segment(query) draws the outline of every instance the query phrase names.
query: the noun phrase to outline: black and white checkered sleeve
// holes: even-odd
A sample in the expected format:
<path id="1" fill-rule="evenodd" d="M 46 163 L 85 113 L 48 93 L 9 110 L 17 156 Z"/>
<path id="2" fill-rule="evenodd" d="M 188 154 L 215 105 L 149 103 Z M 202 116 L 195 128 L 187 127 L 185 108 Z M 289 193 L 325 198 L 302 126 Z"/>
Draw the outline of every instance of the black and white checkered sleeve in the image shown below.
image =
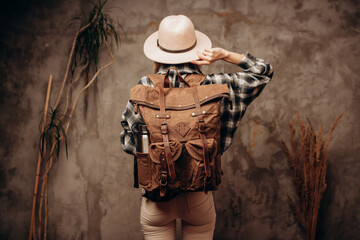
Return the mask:
<path id="1" fill-rule="evenodd" d="M 226 74 L 225 73 L 213 74 L 209 74 L 202 84 L 228 84 L 230 95 L 232 102 L 231 104 L 225 102 L 222 106 L 221 145 L 222 152 L 228 149 L 232 142 L 233 136 L 240 121 L 244 115 L 248 106 L 261 92 L 268 82 L 269 83 L 273 75 L 273 70 L 271 65 L 266 63 L 261 59 L 253 56 L 249 53 L 246 53 L 241 61 L 237 65 L 243 68 L 243 72 L 230 73 Z"/>
<path id="2" fill-rule="evenodd" d="M 136 155 L 136 145 L 137 147 L 136 139 L 136 135 L 135 131 L 136 127 L 140 124 L 145 124 L 140 112 L 136 114 L 134 111 L 134 105 L 129 101 L 128 100 L 126 107 L 126 108 L 122 115 L 122 119 L 121 124 L 123 128 L 122 132 L 120 134 L 120 140 L 123 150 L 127 153 L 134 155 Z M 150 86 L 154 86 L 150 79 L 146 76 L 145 76 L 141 78 L 141 80 L 137 83 L 140 84 Z"/>

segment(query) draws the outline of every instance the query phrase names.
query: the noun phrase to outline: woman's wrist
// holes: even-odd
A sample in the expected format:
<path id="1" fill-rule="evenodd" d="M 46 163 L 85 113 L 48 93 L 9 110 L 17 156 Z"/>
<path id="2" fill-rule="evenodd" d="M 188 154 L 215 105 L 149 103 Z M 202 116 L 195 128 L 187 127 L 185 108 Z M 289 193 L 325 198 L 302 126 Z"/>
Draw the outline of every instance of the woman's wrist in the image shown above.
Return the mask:
<path id="1" fill-rule="evenodd" d="M 223 60 L 230 63 L 237 64 L 243 59 L 244 55 L 242 54 L 237 53 L 225 50 L 224 48 L 223 51 L 224 57 L 221 59 Z"/>
<path id="2" fill-rule="evenodd" d="M 229 55 L 229 51 L 228 51 L 224 49 L 222 49 L 222 60 L 223 60 L 227 61 L 224 59 L 227 59 Z"/>

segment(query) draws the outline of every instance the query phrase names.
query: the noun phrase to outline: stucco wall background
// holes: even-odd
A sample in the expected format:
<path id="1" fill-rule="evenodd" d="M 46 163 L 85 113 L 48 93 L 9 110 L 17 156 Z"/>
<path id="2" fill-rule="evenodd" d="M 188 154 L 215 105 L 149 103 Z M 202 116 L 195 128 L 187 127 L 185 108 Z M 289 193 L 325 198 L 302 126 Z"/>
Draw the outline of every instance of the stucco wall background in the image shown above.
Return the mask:
<path id="1" fill-rule="evenodd" d="M 185 14 L 192 19 L 196 28 L 208 35 L 216 46 L 239 52 L 249 52 L 271 63 L 275 70 L 274 79 L 248 109 L 236 133 L 233 144 L 223 157 L 224 178 L 221 189 L 214 193 L 217 215 L 215 239 L 305 239 L 302 231 L 293 217 L 287 201 L 287 194 L 294 194 L 284 154 L 281 149 L 280 138 L 288 139 L 288 123 L 299 111 L 303 119 L 308 118 L 318 130 L 322 122 L 328 130 L 338 114 L 346 112 L 335 131 L 329 148 L 327 188 L 319 215 L 318 239 L 356 239 L 360 232 L 360 213 L 359 170 L 358 155 L 360 151 L 358 103 L 360 99 L 359 69 L 360 9 L 358 1 L 316 0 L 279 1 L 241 0 L 204 0 L 164 1 L 112 0 L 107 3 L 111 15 L 118 19 L 126 33 L 118 50 L 114 49 L 116 63 L 101 74 L 96 90 L 91 90 L 90 109 L 87 118 L 83 118 L 83 104 L 79 105 L 68 137 L 69 158 L 63 152 L 50 173 L 49 194 L 48 239 L 142 239 L 139 222 L 140 190 L 132 188 L 132 157 L 122 151 L 119 140 L 121 114 L 127 101 L 129 88 L 136 84 L 140 77 L 152 71 L 152 62 L 143 56 L 142 45 L 147 36 L 156 30 L 161 18 L 171 14 Z M 25 239 L 28 233 L 35 176 L 39 127 L 49 74 L 54 74 L 51 103 L 53 104 L 61 83 L 69 50 L 78 24 L 68 25 L 70 19 L 89 9 L 89 1 L 52 1 L 38 0 L 28 1 L 16 0 L 1 6 L 0 69 L 1 142 L 0 147 L 0 239 Z M 238 71 L 237 67 L 217 61 L 214 65 L 202 68 L 205 73 Z M 104 54 L 102 63 L 110 59 Z"/>

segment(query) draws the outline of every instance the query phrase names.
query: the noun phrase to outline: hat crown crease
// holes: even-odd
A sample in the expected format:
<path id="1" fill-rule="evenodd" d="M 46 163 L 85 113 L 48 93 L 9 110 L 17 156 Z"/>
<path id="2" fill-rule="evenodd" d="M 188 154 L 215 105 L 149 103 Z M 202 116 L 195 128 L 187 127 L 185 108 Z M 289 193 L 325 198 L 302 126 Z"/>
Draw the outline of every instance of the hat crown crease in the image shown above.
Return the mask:
<path id="1" fill-rule="evenodd" d="M 169 50 L 176 51 L 180 50 L 187 49 L 194 45 L 196 41 L 195 29 L 193 24 L 190 19 L 184 16 L 180 15 L 181 16 L 170 16 L 163 19 L 159 26 L 159 30 L 158 34 L 159 44 L 161 47 Z"/>

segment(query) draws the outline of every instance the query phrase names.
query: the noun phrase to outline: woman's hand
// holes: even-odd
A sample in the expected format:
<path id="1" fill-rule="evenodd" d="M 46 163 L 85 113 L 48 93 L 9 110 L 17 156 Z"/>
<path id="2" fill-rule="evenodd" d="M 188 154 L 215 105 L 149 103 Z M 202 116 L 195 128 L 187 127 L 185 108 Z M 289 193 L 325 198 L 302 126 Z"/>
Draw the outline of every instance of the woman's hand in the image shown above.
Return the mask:
<path id="1" fill-rule="evenodd" d="M 198 54 L 199 59 L 195 60 L 192 60 L 191 63 L 199 65 L 208 65 L 218 60 L 220 60 L 228 56 L 229 52 L 221 48 L 210 48 L 212 49 L 207 48 L 202 51 L 197 51 L 197 56 Z"/>
<path id="2" fill-rule="evenodd" d="M 236 64 L 240 62 L 244 56 L 243 54 L 242 54 L 231 52 L 221 48 L 210 48 L 212 49 L 207 48 L 202 51 L 198 51 L 197 54 L 199 58 L 200 59 L 194 60 L 192 60 L 191 63 L 199 65 L 208 65 L 218 60 L 223 60 L 227 62 Z"/>

